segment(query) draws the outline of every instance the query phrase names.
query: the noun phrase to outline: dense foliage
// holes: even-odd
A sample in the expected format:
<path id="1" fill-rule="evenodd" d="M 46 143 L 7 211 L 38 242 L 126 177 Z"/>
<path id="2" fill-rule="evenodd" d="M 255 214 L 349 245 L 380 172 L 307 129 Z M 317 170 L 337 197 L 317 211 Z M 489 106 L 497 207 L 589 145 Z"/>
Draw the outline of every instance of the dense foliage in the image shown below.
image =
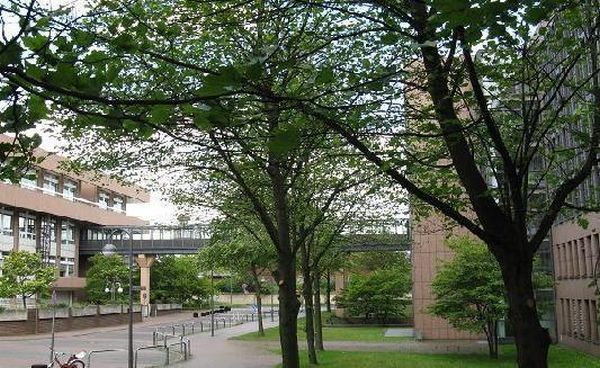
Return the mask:
<path id="1" fill-rule="evenodd" d="M 411 303 L 409 294 L 412 288 L 410 268 L 406 255 L 402 253 L 388 254 L 388 258 L 396 262 L 382 262 L 378 268 L 371 262 L 375 259 L 379 259 L 386 252 L 367 252 L 353 257 L 355 273 L 351 273 L 349 283 L 336 298 L 337 306 L 348 309 L 351 316 L 363 317 L 369 320 L 375 319 L 384 323 L 392 318 L 397 319 L 406 315 L 406 307 Z"/>
<path id="2" fill-rule="evenodd" d="M 123 303 L 128 300 L 128 280 L 129 271 L 127 265 L 124 261 L 122 256 L 117 254 L 108 256 L 101 254 L 97 254 L 89 258 L 90 266 L 86 273 L 86 291 L 87 299 L 90 303 L 97 304 L 104 304 L 111 303 L 113 294 L 115 298 L 114 302 Z M 121 292 L 118 292 L 119 288 L 121 288 Z"/>
<path id="3" fill-rule="evenodd" d="M 9 298 L 20 296 L 22 298 L 23 306 L 26 309 L 26 299 L 36 294 L 39 298 L 48 296 L 51 284 L 56 278 L 56 268 L 44 265 L 40 254 L 33 253 L 25 251 L 12 251 L 4 260 L 2 267 L 2 276 L 0 276 L 0 297 Z"/>
<path id="4" fill-rule="evenodd" d="M 181 303 L 185 305 L 197 307 L 206 303 L 207 299 L 210 294 L 210 285 L 207 279 L 199 277 L 199 265 L 195 256 L 166 256 L 158 258 L 151 268 L 151 290 L 150 297 L 152 302 L 165 303 Z"/>
<path id="5" fill-rule="evenodd" d="M 497 328 L 499 320 L 505 318 L 507 313 L 507 305 L 499 265 L 492 255 L 481 242 L 467 237 L 456 237 L 448 240 L 447 244 L 455 253 L 454 258 L 450 261 L 443 263 L 439 269 L 431 285 L 435 301 L 429 307 L 430 313 L 445 319 L 455 328 L 479 334 L 484 332 L 487 338 L 490 356 L 497 358 L 498 354 Z"/>

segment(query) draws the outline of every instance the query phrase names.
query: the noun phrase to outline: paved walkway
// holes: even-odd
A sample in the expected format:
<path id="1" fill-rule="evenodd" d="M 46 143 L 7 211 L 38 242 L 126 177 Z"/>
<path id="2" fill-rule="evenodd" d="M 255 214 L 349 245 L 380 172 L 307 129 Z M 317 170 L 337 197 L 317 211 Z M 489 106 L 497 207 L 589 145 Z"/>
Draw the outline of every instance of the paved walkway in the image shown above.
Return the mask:
<path id="1" fill-rule="evenodd" d="M 268 341 L 254 342 L 229 340 L 230 337 L 256 331 L 257 322 L 251 322 L 229 328 L 216 330 L 214 338 L 210 336 L 210 331 L 188 336 L 191 342 L 192 356 L 190 360 L 171 364 L 175 368 L 197 368 L 201 367 L 220 368 L 271 368 L 280 362 L 280 357 L 272 351 L 279 349 L 278 341 Z M 127 366 L 127 326 L 98 328 L 74 332 L 56 333 L 56 350 L 72 353 L 82 350 L 119 349 L 122 351 L 96 355 L 88 368 L 123 368 Z M 327 350 L 357 351 L 391 351 L 421 353 L 463 353 L 486 352 L 486 344 L 475 341 L 417 341 L 410 340 L 398 342 L 379 342 L 333 341 L 324 343 Z M 48 362 L 50 335 L 32 335 L 34 336 L 0 337 L 0 367 L 29 367 L 33 364 Z M 189 312 L 151 318 L 134 326 L 134 347 L 152 345 L 152 332 L 159 326 L 164 326 L 193 320 Z M 157 366 L 164 362 L 164 352 L 149 350 L 140 354 L 138 367 Z M 271 322 L 266 317 L 265 328 L 275 326 L 278 322 Z M 306 349 L 305 341 L 299 341 L 301 349 Z"/>
<path id="2" fill-rule="evenodd" d="M 257 327 L 257 322 L 251 322 L 229 328 L 216 330 L 215 337 L 211 337 L 209 331 L 189 336 L 191 342 L 192 360 L 172 365 L 174 367 L 198 367 L 227 368 L 231 367 L 270 368 L 279 362 L 279 357 L 265 349 L 229 339 L 229 337 L 255 331 Z M 111 327 L 56 333 L 55 350 L 72 353 L 82 350 L 120 349 L 122 351 L 99 354 L 92 358 L 90 368 L 123 368 L 127 366 L 127 326 Z M 49 354 L 50 334 L 0 338 L 0 367 L 29 367 L 33 364 L 42 364 L 48 362 Z M 134 347 L 152 345 L 152 333 L 156 327 L 185 322 L 193 320 L 189 312 L 156 317 L 134 325 Z M 164 352 L 148 350 L 140 354 L 138 367 L 156 366 L 164 362 Z M 264 327 L 270 327 L 276 324 L 266 321 Z"/>

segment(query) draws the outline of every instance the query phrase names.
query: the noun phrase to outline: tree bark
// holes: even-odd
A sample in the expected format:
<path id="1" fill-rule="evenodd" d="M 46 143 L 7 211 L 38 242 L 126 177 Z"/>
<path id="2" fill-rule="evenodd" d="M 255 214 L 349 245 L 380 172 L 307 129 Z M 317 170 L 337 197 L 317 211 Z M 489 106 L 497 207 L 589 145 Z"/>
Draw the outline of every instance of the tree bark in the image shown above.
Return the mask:
<path id="1" fill-rule="evenodd" d="M 256 292 L 257 311 L 258 317 L 258 332 L 259 336 L 265 336 L 263 321 L 262 306 L 262 296 L 259 290 L 258 292 Z"/>
<path id="2" fill-rule="evenodd" d="M 303 285 L 303 296 L 305 303 L 305 324 L 307 348 L 309 363 L 314 365 L 318 364 L 316 353 L 315 344 L 314 316 L 313 299 L 312 280 L 309 263 L 309 255 L 306 248 L 307 248 L 306 244 L 301 245 Z"/>
<path id="3" fill-rule="evenodd" d="M 279 255 L 278 266 L 278 278 L 279 320 L 279 326 L 280 344 L 282 352 L 282 368 L 299 368 L 299 356 L 297 334 L 297 316 L 300 304 L 297 298 L 296 291 L 296 276 L 295 261 L 291 253 L 287 256 Z"/>
<path id="4" fill-rule="evenodd" d="M 320 274 L 316 273 L 313 278 L 314 278 L 314 286 L 313 290 L 314 296 L 314 318 L 315 340 L 315 344 L 316 348 L 320 351 L 324 351 L 322 322 L 321 303 Z"/>
<path id="5" fill-rule="evenodd" d="M 326 291 L 326 306 L 327 312 L 331 312 L 331 276 L 329 271 L 328 270 L 326 277 L 327 282 Z"/>
<path id="6" fill-rule="evenodd" d="M 547 330 L 540 325 L 536 305 L 532 280 L 533 255 L 511 252 L 506 258 L 500 261 L 500 265 L 507 293 L 509 305 L 509 318 L 512 324 L 514 331 L 515 342 L 517 349 L 517 360 L 519 368 L 546 368 L 548 351 L 551 339 Z"/>

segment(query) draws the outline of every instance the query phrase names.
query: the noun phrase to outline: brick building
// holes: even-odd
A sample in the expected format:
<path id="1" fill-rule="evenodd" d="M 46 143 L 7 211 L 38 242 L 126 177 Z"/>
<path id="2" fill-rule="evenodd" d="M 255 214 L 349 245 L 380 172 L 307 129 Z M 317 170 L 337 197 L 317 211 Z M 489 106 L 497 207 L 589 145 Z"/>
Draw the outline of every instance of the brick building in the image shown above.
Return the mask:
<path id="1" fill-rule="evenodd" d="M 47 263 L 56 267 L 58 278 L 54 286 L 62 300 L 70 300 L 85 287 L 84 271 L 80 263 L 79 250 L 79 241 L 82 231 L 88 227 L 108 225 L 120 226 L 145 224 L 142 220 L 126 215 L 127 204 L 134 202 L 146 202 L 150 199 L 147 191 L 134 186 L 126 186 L 103 175 L 75 174 L 61 169 L 60 162 L 65 158 L 37 149 L 35 155 L 47 157 L 42 162 L 30 170 L 27 176 L 22 179 L 19 185 L 0 181 L 0 265 L 11 250 L 23 250 L 33 252 L 40 252 Z M 9 137 L 0 135 L 0 142 L 7 142 Z M 10 301 L 4 300 L 5 305 Z"/>

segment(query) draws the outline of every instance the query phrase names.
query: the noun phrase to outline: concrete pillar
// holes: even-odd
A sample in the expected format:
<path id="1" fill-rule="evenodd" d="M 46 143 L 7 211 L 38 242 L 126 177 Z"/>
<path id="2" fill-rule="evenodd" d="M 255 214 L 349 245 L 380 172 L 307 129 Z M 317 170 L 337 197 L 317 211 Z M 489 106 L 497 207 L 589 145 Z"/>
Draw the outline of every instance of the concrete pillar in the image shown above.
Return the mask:
<path id="1" fill-rule="evenodd" d="M 149 315 L 150 287 L 150 268 L 155 261 L 155 257 L 143 254 L 138 254 L 135 259 L 140 269 L 140 303 L 142 307 L 142 314 L 145 316 Z"/>
<path id="2" fill-rule="evenodd" d="M 342 270 L 334 273 L 335 287 L 335 291 L 336 295 L 340 295 L 342 291 L 347 285 L 349 280 L 349 276 L 346 271 Z M 335 315 L 340 318 L 344 318 L 348 316 L 344 308 L 339 308 L 336 304 Z"/>

